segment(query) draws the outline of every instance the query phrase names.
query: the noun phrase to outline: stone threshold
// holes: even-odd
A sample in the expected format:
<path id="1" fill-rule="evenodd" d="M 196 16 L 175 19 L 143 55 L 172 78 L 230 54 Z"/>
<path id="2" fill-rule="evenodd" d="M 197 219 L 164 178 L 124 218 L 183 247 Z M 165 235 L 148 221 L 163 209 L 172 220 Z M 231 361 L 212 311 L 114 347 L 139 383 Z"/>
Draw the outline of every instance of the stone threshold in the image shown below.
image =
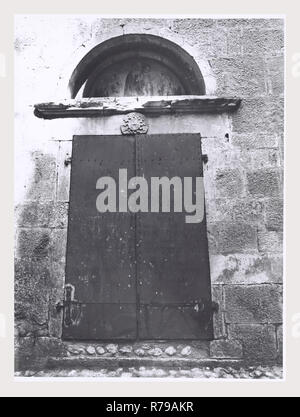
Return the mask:
<path id="1" fill-rule="evenodd" d="M 34 105 L 34 114 L 39 118 L 45 119 L 70 118 L 88 118 L 127 114 L 133 112 L 137 112 L 146 115 L 180 114 L 185 113 L 220 113 L 237 111 L 240 106 L 242 99 L 234 97 L 196 96 L 166 96 L 148 97 L 145 96 L 141 97 L 124 97 L 92 98 L 69 100 L 64 100 L 60 102 L 56 102 L 42 103 Z"/>
<path id="2" fill-rule="evenodd" d="M 176 358 L 148 358 L 126 357 L 92 357 L 78 356 L 80 357 L 56 358 L 49 358 L 46 365 L 46 369 L 50 370 L 61 369 L 74 369 L 78 370 L 83 369 L 88 369 L 92 370 L 99 369 L 115 370 L 119 368 L 130 368 L 151 367 L 176 370 L 198 368 L 216 368 L 220 367 L 225 368 L 239 368 L 244 364 L 243 360 L 223 359 L 206 359 Z"/>

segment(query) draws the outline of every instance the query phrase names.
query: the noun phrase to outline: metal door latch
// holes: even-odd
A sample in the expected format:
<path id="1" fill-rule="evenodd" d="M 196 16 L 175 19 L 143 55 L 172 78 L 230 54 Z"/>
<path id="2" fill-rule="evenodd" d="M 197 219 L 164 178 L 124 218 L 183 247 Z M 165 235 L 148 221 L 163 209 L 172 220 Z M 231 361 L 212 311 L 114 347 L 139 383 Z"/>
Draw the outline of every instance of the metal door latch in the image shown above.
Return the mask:
<path id="1" fill-rule="evenodd" d="M 74 290 L 73 286 L 69 285 L 65 287 L 65 297 L 63 302 L 59 302 L 56 306 L 56 310 L 59 314 L 62 310 L 64 313 L 64 324 L 67 328 L 68 327 L 77 323 L 81 315 L 81 303 L 78 302 L 74 300 Z"/>

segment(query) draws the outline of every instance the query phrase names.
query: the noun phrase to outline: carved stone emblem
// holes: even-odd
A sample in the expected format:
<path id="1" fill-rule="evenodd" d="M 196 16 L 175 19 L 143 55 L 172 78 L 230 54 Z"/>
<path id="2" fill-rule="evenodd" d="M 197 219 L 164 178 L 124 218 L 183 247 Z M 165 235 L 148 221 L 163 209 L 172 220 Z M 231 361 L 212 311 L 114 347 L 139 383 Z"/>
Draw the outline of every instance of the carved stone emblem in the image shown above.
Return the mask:
<path id="1" fill-rule="evenodd" d="M 143 114 L 137 113 L 131 113 L 127 115 L 126 115 L 123 120 L 123 124 L 121 126 L 121 131 L 123 135 L 129 135 L 146 134 L 148 131 L 149 127 L 148 123 L 146 119 Z"/>

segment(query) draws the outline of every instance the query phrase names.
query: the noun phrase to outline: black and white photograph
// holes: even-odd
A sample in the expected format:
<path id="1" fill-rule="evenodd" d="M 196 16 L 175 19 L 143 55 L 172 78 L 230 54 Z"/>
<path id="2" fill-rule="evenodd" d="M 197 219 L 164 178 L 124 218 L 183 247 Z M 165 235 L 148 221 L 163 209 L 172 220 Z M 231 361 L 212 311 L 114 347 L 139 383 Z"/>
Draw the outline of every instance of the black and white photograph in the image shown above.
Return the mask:
<path id="1" fill-rule="evenodd" d="M 14 123 L 15 129 L 14 184 L 14 251 L 15 378 L 71 379 L 81 378 L 119 380 L 203 380 L 282 381 L 284 377 L 284 240 L 285 86 L 286 22 L 284 17 L 241 17 L 129 16 L 18 14 L 14 20 Z"/>

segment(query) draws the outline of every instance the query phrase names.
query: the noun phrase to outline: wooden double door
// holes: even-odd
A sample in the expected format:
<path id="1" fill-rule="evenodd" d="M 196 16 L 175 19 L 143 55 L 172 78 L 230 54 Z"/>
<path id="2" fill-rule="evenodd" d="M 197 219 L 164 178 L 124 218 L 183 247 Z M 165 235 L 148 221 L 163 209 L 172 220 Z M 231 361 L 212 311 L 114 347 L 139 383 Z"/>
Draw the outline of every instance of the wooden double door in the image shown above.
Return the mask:
<path id="1" fill-rule="evenodd" d="M 95 186 L 100 177 L 110 177 L 119 180 L 119 169 L 127 169 L 128 179 L 138 176 L 143 177 L 151 184 L 151 177 L 202 177 L 203 173 L 200 135 L 185 134 L 173 135 L 102 136 L 75 136 L 73 144 L 66 268 L 66 293 L 64 310 L 63 339 L 70 340 L 208 340 L 213 339 L 211 288 L 207 238 L 206 219 L 198 223 L 186 223 L 186 212 L 168 212 L 111 212 L 101 213 L 97 210 L 96 202 L 99 192 Z"/>

